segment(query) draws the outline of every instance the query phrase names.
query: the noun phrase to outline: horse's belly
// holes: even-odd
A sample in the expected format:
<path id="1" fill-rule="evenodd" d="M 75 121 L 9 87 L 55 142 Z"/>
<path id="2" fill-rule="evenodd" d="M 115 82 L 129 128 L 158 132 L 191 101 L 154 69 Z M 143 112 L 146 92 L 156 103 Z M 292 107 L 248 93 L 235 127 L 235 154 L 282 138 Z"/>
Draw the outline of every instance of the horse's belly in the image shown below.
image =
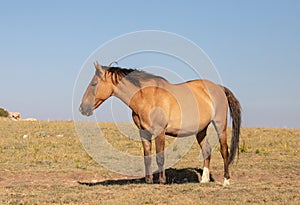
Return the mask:
<path id="1" fill-rule="evenodd" d="M 167 135 L 183 137 L 192 135 L 196 134 L 201 131 L 208 126 L 211 121 L 211 118 L 207 116 L 203 118 L 199 119 L 199 117 L 197 116 L 191 116 L 189 120 L 182 121 L 178 119 L 178 120 L 172 119 L 174 120 L 170 120 L 168 124 L 166 129 L 166 133 Z"/>
<path id="2" fill-rule="evenodd" d="M 167 135 L 179 137 L 183 137 L 193 135 L 199 132 L 199 129 L 202 129 L 199 126 L 199 124 L 191 124 L 187 125 L 177 126 L 172 125 L 167 127 L 166 132 Z"/>
<path id="3" fill-rule="evenodd" d="M 169 128 L 171 129 L 167 129 L 166 134 L 167 135 L 175 137 L 184 137 L 196 134 L 196 132 L 192 132 L 191 130 L 187 130 L 177 129 Z"/>

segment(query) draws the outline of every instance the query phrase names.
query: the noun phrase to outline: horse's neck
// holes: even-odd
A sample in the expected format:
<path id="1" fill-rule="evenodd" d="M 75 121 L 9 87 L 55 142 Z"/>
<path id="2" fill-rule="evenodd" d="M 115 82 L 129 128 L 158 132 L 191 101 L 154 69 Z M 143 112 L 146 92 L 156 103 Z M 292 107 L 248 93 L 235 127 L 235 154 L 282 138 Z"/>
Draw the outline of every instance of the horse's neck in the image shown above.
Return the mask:
<path id="1" fill-rule="evenodd" d="M 117 97 L 121 100 L 127 105 L 135 112 L 137 113 L 138 110 L 143 108 L 145 104 L 141 103 L 143 99 L 143 95 L 141 91 L 143 88 L 152 87 L 156 87 L 165 88 L 166 90 L 170 90 L 171 88 L 170 89 L 171 84 L 169 84 L 166 80 L 162 79 L 157 79 L 142 81 L 140 81 L 140 86 L 138 87 L 131 82 L 126 79 L 124 79 L 117 85 L 114 91 L 113 95 Z"/>
<path id="2" fill-rule="evenodd" d="M 130 106 L 130 102 L 132 101 L 133 97 L 133 96 L 141 89 L 137 87 L 130 82 L 126 80 L 124 80 L 118 84 L 115 89 L 113 95 L 120 99 L 121 100 L 132 109 Z"/>

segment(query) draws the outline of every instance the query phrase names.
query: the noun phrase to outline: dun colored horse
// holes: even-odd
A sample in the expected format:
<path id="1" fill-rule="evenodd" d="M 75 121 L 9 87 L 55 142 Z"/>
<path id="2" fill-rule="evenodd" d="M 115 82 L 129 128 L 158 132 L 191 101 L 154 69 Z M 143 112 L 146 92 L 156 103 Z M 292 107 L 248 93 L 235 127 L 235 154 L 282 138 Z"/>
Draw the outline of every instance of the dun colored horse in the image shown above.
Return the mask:
<path id="1" fill-rule="evenodd" d="M 198 142 L 202 149 L 202 153 L 204 157 L 204 167 L 201 182 L 204 183 L 209 182 L 209 169 L 211 154 L 211 148 L 208 142 L 205 138 L 208 126 L 212 122 L 217 133 L 220 145 L 220 150 L 224 163 L 224 185 L 229 185 L 229 166 L 233 161 L 237 153 L 239 153 L 239 140 L 241 120 L 241 107 L 239 102 L 228 88 L 216 84 L 207 80 L 195 80 L 186 82 L 179 84 L 171 84 L 164 78 L 141 71 L 133 69 L 127 69 L 116 67 L 110 67 L 102 66 L 96 61 L 94 65 L 96 69 L 95 73 L 82 99 L 80 107 L 80 112 L 84 115 L 89 116 L 93 114 L 93 110 L 97 108 L 107 99 L 111 96 L 115 96 L 120 99 L 131 108 L 134 122 L 139 129 L 140 135 L 144 150 L 144 156 L 146 183 L 153 183 L 153 178 L 151 168 L 151 142 L 154 138 L 156 147 L 156 159 L 159 170 L 159 183 L 166 183 L 166 178 L 164 168 L 164 159 L 165 135 L 177 137 L 182 137 L 195 134 Z M 232 123 L 232 134 L 230 150 L 230 155 L 228 150 L 226 130 L 227 126 L 228 107 L 229 107 Z"/>

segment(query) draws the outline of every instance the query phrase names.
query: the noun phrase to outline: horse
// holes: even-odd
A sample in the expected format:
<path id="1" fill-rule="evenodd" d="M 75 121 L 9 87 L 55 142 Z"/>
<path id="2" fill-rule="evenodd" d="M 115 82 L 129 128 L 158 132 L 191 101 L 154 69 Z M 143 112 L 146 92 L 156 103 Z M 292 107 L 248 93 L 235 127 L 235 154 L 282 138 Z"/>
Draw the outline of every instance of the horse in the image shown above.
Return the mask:
<path id="1" fill-rule="evenodd" d="M 140 70 L 106 66 L 101 66 L 97 60 L 94 64 L 95 73 L 83 96 L 79 109 L 82 114 L 88 116 L 92 115 L 94 110 L 100 106 L 105 100 L 112 96 L 115 96 L 125 103 L 132 111 L 132 117 L 135 124 L 138 128 L 144 150 L 145 182 L 150 184 L 153 183 L 153 174 L 151 169 L 152 141 L 154 138 L 156 150 L 156 160 L 158 167 L 159 177 L 158 182 L 162 184 L 166 183 L 164 163 L 165 135 L 176 137 L 182 137 L 195 135 L 204 155 L 203 171 L 200 183 L 206 183 L 210 182 L 210 177 L 209 170 L 211 155 L 211 147 L 206 139 L 208 125 L 212 123 L 217 133 L 220 145 L 220 151 L 223 159 L 224 167 L 224 186 L 229 185 L 230 183 L 229 165 L 233 162 L 236 155 L 239 155 L 239 141 L 241 122 L 241 106 L 239 102 L 232 92 L 226 87 L 216 84 L 208 80 L 193 80 L 177 84 L 171 84 L 165 78 Z M 229 155 L 226 130 L 227 128 L 228 106 L 232 123 L 232 135 Z"/>

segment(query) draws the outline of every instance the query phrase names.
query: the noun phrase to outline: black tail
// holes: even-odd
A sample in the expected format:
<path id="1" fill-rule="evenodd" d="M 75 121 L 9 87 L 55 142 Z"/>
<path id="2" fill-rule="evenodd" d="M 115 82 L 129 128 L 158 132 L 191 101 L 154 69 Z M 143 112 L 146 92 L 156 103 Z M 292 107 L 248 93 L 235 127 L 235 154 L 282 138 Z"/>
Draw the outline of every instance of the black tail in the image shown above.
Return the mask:
<path id="1" fill-rule="evenodd" d="M 239 139 L 241 123 L 241 106 L 239 102 L 233 94 L 228 88 L 224 87 L 224 90 L 228 100 L 230 112 L 230 114 L 232 121 L 232 134 L 230 150 L 229 163 L 230 164 L 232 163 L 236 155 L 237 152 L 239 156 Z"/>

